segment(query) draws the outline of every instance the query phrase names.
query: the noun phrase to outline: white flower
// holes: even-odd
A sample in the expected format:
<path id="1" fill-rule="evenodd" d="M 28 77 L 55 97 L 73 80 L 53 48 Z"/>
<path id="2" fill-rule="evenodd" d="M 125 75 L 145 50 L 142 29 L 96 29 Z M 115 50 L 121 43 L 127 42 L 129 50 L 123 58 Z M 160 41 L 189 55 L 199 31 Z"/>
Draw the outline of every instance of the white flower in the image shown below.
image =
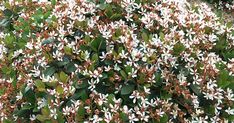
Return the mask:
<path id="1" fill-rule="evenodd" d="M 94 115 L 93 118 L 90 119 L 94 122 L 92 123 L 97 123 L 103 120 L 103 119 L 98 116 L 99 115 Z"/>
<path id="2" fill-rule="evenodd" d="M 92 91 L 95 89 L 96 85 L 98 82 L 96 80 L 90 79 L 92 80 L 88 81 L 89 86 L 90 85 L 88 88 L 89 89 Z"/>
<path id="3" fill-rule="evenodd" d="M 22 99 L 23 97 L 23 96 L 22 92 L 21 92 L 17 94 L 16 99 L 17 101 Z"/>
<path id="4" fill-rule="evenodd" d="M 208 92 L 204 92 L 202 93 L 206 96 L 203 96 L 207 99 L 213 100 L 215 96 L 215 93 L 214 92 L 210 93 Z"/>
<path id="5" fill-rule="evenodd" d="M 107 55 L 105 52 L 102 52 L 102 56 L 98 57 L 102 60 L 100 61 L 104 61 L 106 59 Z"/>
<path id="6" fill-rule="evenodd" d="M 80 100 L 73 101 L 72 99 L 73 104 L 72 103 L 72 107 L 77 111 L 78 109 L 80 104 L 81 104 Z"/>
<path id="7" fill-rule="evenodd" d="M 106 0 L 106 3 L 111 3 L 113 1 L 111 0 Z"/>
<path id="8" fill-rule="evenodd" d="M 127 57 L 128 53 L 125 53 L 125 51 L 123 49 L 119 55 L 123 60 L 124 58 L 127 59 Z"/>
<path id="9" fill-rule="evenodd" d="M 105 26 L 99 28 L 99 30 L 102 35 L 105 39 L 108 39 L 112 36 L 110 28 L 109 30 L 108 28 L 105 24 Z"/>
<path id="10" fill-rule="evenodd" d="M 105 65 L 104 68 L 106 72 L 107 72 L 111 70 L 112 69 L 108 64 L 107 68 Z"/>
<path id="11" fill-rule="evenodd" d="M 64 115 L 67 116 L 65 115 L 70 115 L 70 113 L 72 109 L 70 107 L 66 106 L 66 107 L 62 109 Z"/>
<path id="12" fill-rule="evenodd" d="M 178 114 L 178 111 L 176 110 L 171 110 L 173 111 L 169 113 L 172 114 L 172 115 L 175 120 Z"/>
<path id="13" fill-rule="evenodd" d="M 36 68 L 34 65 L 34 69 L 30 71 L 34 73 L 32 75 L 35 77 L 39 77 L 40 75 L 40 71 L 38 65 Z"/>
<path id="14" fill-rule="evenodd" d="M 3 108 L 3 103 L 0 102 L 0 110 L 4 109 Z"/>
<path id="15" fill-rule="evenodd" d="M 181 70 L 179 75 L 177 75 L 177 77 L 179 81 L 180 85 L 184 85 L 187 81 L 186 82 L 187 76 L 186 78 L 182 71 Z"/>
<path id="16" fill-rule="evenodd" d="M 133 67 L 130 73 L 129 71 L 128 74 L 129 75 L 133 78 L 136 78 L 137 76 L 137 69 L 136 71 Z"/>
<path id="17" fill-rule="evenodd" d="M 103 77 L 102 76 L 101 72 L 100 74 L 98 70 L 94 70 L 93 72 L 91 71 L 89 71 L 90 76 L 94 77 L 92 78 L 97 78 L 98 83 L 99 82 L 99 78 Z"/>
<path id="18" fill-rule="evenodd" d="M 230 107 L 224 111 L 226 112 L 230 115 L 234 115 L 234 109 L 231 109 Z"/>
<path id="19" fill-rule="evenodd" d="M 38 107 L 36 108 L 40 109 L 46 106 L 47 104 L 47 100 L 44 98 L 40 99 L 39 99 L 38 103 L 37 101 Z"/>
<path id="20" fill-rule="evenodd" d="M 112 105 L 114 104 L 109 104 L 109 106 L 111 110 L 111 112 L 117 112 L 119 108 L 120 107 L 116 104 Z"/>
<path id="21" fill-rule="evenodd" d="M 54 117 L 52 118 L 57 119 L 57 112 L 55 108 L 53 109 L 51 109 L 50 112 L 50 117 Z"/>
<path id="22" fill-rule="evenodd" d="M 56 58 L 60 61 L 64 60 L 62 59 L 63 57 L 63 53 L 59 52 L 61 51 L 56 50 L 56 51 L 52 53 L 53 58 Z"/>
<path id="23" fill-rule="evenodd" d="M 34 115 L 30 115 L 30 119 L 31 121 L 35 121 L 36 120 L 36 116 L 33 114 Z"/>
<path id="24" fill-rule="evenodd" d="M 141 117 L 140 120 L 147 122 L 148 122 L 148 121 L 150 117 L 150 116 L 145 113 L 147 112 L 141 112 L 139 113 Z"/>
<path id="25" fill-rule="evenodd" d="M 106 112 L 104 115 L 105 119 L 104 117 L 104 121 L 107 121 L 105 122 L 110 123 L 111 119 L 112 121 L 113 116 L 110 112 Z"/>
<path id="26" fill-rule="evenodd" d="M 89 52 L 86 50 L 85 49 L 84 56 L 84 60 L 86 60 L 87 61 L 90 57 L 90 52 Z"/>
<path id="27" fill-rule="evenodd" d="M 133 99 L 133 103 L 136 103 L 137 99 L 139 99 L 140 98 L 139 93 L 138 91 L 133 91 L 133 93 L 128 97 L 131 99 Z"/>
<path id="28" fill-rule="evenodd" d="M 157 115 L 159 115 L 161 118 L 165 112 L 163 112 L 161 108 L 160 109 L 156 109 Z"/>
<path id="29" fill-rule="evenodd" d="M 23 53 L 23 50 L 21 49 L 19 50 L 14 51 L 14 53 L 12 57 L 15 58 L 19 56 L 19 55 Z"/>
<path id="30" fill-rule="evenodd" d="M 114 70 L 118 71 L 122 69 L 118 66 L 117 62 L 114 66 Z"/>
<path id="31" fill-rule="evenodd" d="M 4 54 L 7 53 L 7 49 L 1 44 L 0 45 L 0 60 L 3 59 Z"/>
<path id="32" fill-rule="evenodd" d="M 144 85 L 144 91 L 146 94 L 150 94 L 150 89 L 147 89 Z"/>
<path id="33" fill-rule="evenodd" d="M 209 35 L 209 41 L 214 42 L 217 40 L 218 40 L 218 39 L 217 35 L 216 35 L 212 33 L 213 34 Z"/>
<path id="34" fill-rule="evenodd" d="M 231 89 L 227 88 L 227 92 L 226 90 L 227 93 L 226 98 L 227 96 L 228 100 L 234 101 L 234 95 Z"/>
<path id="35" fill-rule="evenodd" d="M 144 23 L 146 28 L 148 29 L 149 28 L 153 26 L 153 24 L 154 24 L 152 19 L 151 18 L 149 13 L 145 14 L 145 12 L 143 16 L 141 19 L 142 23 Z"/>
<path id="36" fill-rule="evenodd" d="M 140 120 L 138 118 L 137 119 L 135 115 L 136 114 L 131 114 L 128 116 L 129 120 L 130 123 L 133 123 Z"/>
<path id="37" fill-rule="evenodd" d="M 33 44 L 31 42 L 27 42 L 27 44 L 25 45 L 28 49 L 32 50 L 33 48 Z"/>
<path id="38" fill-rule="evenodd" d="M 133 21 L 132 16 L 133 18 L 133 15 L 129 13 L 127 13 L 127 15 L 125 17 L 127 21 Z"/>

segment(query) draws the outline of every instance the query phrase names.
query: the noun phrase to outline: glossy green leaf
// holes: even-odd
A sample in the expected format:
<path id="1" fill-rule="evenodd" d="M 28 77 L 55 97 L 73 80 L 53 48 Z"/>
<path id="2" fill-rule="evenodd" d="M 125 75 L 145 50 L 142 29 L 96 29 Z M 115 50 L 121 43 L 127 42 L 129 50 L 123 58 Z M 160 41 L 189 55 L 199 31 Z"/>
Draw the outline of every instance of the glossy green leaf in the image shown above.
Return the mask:
<path id="1" fill-rule="evenodd" d="M 160 118 L 160 123 L 167 123 L 168 122 L 168 118 L 167 114 L 164 114 L 163 117 Z"/>
<path id="2" fill-rule="evenodd" d="M 132 93 L 135 87 L 134 85 L 124 85 L 121 90 L 121 95 L 125 95 L 130 94 Z"/>
<path id="3" fill-rule="evenodd" d="M 66 46 L 65 45 L 64 50 L 65 54 L 70 55 L 72 55 L 72 49 L 70 47 Z"/>
<path id="4" fill-rule="evenodd" d="M 59 77 L 62 82 L 66 83 L 68 80 L 68 75 L 62 71 L 61 73 L 60 71 Z"/>
<path id="5" fill-rule="evenodd" d="M 127 80 L 127 74 L 122 70 L 121 69 L 120 73 L 122 77 L 126 80 Z"/>
<path id="6" fill-rule="evenodd" d="M 56 72 L 55 67 L 49 67 L 44 71 L 44 75 L 47 76 L 52 76 L 55 72 L 55 70 Z"/>
<path id="7" fill-rule="evenodd" d="M 40 80 L 36 80 L 35 82 L 36 88 L 37 86 L 38 91 L 45 91 L 45 84 Z"/>

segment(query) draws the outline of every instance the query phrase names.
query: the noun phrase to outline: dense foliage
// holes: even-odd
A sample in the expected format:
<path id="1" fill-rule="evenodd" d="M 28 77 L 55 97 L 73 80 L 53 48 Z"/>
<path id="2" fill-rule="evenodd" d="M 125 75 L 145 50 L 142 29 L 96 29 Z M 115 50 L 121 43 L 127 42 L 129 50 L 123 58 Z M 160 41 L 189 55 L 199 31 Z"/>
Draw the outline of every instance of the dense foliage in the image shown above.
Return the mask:
<path id="1" fill-rule="evenodd" d="M 203 0 L 213 5 L 217 8 L 222 10 L 226 10 L 227 12 L 227 10 L 231 12 L 233 12 L 234 8 L 234 0 Z"/>
<path id="2" fill-rule="evenodd" d="M 194 122 L 234 122 L 234 96 L 233 92 L 234 86 L 234 24 L 224 22 L 205 4 L 191 5 L 184 0 L 67 0 L 34 2 L 29 0 L 11 0 L 1 2 L 0 24 L 3 31 L 0 34 L 0 122 L 10 123 L 15 122 L 44 122 L 48 123 L 79 122 L 157 122 Z"/>

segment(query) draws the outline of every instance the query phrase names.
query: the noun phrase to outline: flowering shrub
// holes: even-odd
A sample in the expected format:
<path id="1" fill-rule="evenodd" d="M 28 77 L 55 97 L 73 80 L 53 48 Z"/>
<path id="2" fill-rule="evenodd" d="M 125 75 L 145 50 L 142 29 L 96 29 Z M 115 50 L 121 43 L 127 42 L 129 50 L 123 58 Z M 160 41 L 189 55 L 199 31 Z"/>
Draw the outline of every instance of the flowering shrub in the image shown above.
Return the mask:
<path id="1" fill-rule="evenodd" d="M 191 5 L 184 0 L 85 0 L 68 0 L 37 2 L 22 0 L 1 2 L 1 20 L 0 25 L 3 30 L 0 34 L 0 114 L 1 122 L 45 122 L 49 123 L 78 122 L 158 122 L 162 123 L 169 122 L 234 122 L 234 96 L 233 92 L 234 86 L 234 28 L 233 23 L 222 22 L 211 10 L 206 4 Z"/>
<path id="2" fill-rule="evenodd" d="M 234 9 L 234 1 L 232 0 L 204 0 L 215 5 L 216 7 L 217 8 L 221 10 L 227 10 L 232 12 Z"/>

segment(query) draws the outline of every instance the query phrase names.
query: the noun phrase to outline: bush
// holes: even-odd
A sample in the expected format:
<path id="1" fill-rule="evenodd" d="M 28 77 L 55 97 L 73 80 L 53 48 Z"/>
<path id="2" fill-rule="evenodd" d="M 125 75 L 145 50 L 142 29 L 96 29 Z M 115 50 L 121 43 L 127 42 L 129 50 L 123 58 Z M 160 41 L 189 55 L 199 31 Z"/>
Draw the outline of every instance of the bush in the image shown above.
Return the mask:
<path id="1" fill-rule="evenodd" d="M 0 114 L 1 122 L 56 122 L 158 122 L 162 123 L 167 122 L 233 122 L 234 116 L 234 96 L 233 92 L 234 86 L 234 24 L 224 22 L 205 4 L 191 5 L 185 1 L 169 0 L 118 0 L 69 0 L 37 2 L 18 0 L 9 1 L 1 2 L 1 19 L 0 24 L 3 30 L 0 34 L 0 101 Z"/>

